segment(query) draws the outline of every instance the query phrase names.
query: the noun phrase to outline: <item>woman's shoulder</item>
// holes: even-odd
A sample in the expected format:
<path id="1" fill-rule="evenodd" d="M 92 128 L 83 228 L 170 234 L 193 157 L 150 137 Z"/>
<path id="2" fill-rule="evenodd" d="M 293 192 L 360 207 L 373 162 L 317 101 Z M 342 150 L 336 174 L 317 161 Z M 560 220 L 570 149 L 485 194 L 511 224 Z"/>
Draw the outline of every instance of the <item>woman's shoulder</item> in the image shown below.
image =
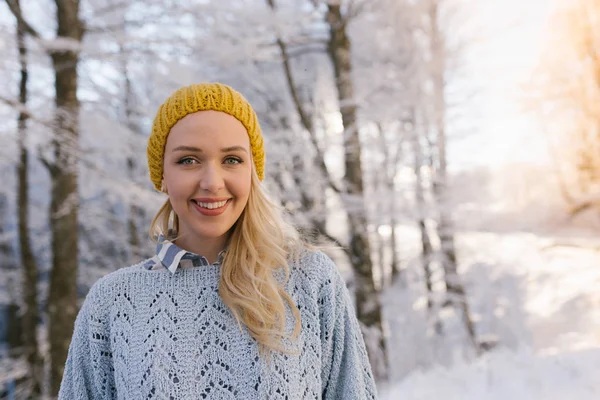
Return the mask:
<path id="1" fill-rule="evenodd" d="M 337 266 L 331 258 L 320 249 L 310 248 L 304 248 L 294 257 L 291 263 L 291 275 L 300 278 L 307 283 L 319 288 L 337 281 L 340 279 L 340 274 Z"/>
<path id="2" fill-rule="evenodd" d="M 109 273 L 101 277 L 93 284 L 88 293 L 88 296 L 98 296 L 102 297 L 109 291 L 111 291 L 130 280 L 138 273 L 144 270 L 145 266 L 150 262 L 154 262 L 152 258 L 141 261 L 136 264 L 120 268 Z"/>
<path id="3" fill-rule="evenodd" d="M 292 263 L 294 267 L 306 270 L 315 270 L 315 272 L 322 272 L 325 270 L 336 269 L 335 263 L 333 261 L 325 252 L 318 248 L 307 247 L 303 247 L 294 254 L 291 258 Z"/>

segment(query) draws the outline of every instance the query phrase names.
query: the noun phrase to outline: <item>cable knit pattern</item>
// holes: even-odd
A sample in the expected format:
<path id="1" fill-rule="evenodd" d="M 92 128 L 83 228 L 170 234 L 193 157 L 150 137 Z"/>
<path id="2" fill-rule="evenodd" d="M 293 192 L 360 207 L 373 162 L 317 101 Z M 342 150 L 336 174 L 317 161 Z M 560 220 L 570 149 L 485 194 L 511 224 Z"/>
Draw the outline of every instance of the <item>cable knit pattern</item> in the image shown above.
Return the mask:
<path id="1" fill-rule="evenodd" d="M 362 336 L 345 284 L 332 261 L 320 251 L 305 253 L 298 264 L 292 265 L 290 279 L 286 288 L 300 309 L 302 326 L 301 335 L 296 343 L 288 343 L 289 348 L 299 350 L 292 354 L 272 353 L 268 361 L 260 357 L 257 344 L 244 327 L 239 325 L 218 294 L 220 267 L 216 265 L 178 269 L 173 275 L 167 269 L 149 270 L 141 264 L 121 269 L 102 278 L 91 289 L 78 315 L 58 399 L 168 399 L 248 399 L 298 400 L 303 399 L 376 399 L 376 391 Z M 290 332 L 294 325 L 290 313 L 286 326 Z"/>

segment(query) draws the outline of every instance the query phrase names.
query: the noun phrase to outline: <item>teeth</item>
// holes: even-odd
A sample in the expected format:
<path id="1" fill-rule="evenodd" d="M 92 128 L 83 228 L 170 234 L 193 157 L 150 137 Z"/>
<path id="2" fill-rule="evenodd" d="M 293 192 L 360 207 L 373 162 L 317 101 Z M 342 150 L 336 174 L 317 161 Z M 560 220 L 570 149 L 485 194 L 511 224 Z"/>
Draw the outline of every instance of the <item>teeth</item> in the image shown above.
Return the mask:
<path id="1" fill-rule="evenodd" d="M 197 202 L 198 205 L 203 208 L 212 209 L 223 207 L 227 202 L 228 201 L 223 201 L 221 202 L 213 202 L 209 203 L 205 202 Z"/>

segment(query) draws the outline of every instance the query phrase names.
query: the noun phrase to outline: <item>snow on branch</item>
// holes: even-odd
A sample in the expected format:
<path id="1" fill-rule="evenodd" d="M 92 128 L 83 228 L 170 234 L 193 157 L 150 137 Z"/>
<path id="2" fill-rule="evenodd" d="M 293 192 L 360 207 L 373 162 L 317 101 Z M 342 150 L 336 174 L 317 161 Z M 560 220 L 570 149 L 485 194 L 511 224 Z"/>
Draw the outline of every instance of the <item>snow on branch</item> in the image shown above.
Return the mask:
<path id="1" fill-rule="evenodd" d="M 574 204 L 570 207 L 569 212 L 570 216 L 573 217 L 588 209 L 595 207 L 600 206 L 600 191 L 594 192 L 583 197 L 579 199 L 574 199 Z"/>

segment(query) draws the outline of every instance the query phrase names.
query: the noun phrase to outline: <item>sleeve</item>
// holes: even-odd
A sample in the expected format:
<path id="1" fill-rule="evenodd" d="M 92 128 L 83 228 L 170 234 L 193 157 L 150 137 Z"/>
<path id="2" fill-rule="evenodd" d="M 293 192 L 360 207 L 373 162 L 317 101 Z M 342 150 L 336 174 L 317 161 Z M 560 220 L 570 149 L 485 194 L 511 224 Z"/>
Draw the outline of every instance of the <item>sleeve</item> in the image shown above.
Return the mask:
<path id="1" fill-rule="evenodd" d="M 323 255 L 329 265 L 330 274 L 331 278 L 326 281 L 322 288 L 319 303 L 322 308 L 321 313 L 323 356 L 322 365 L 322 379 L 323 385 L 322 396 L 324 400 L 356 400 L 377 399 L 376 388 L 364 341 L 352 302 L 347 288 L 335 265 L 327 256 Z"/>
<path id="2" fill-rule="evenodd" d="M 116 398 L 116 390 L 114 386 L 114 379 L 112 363 L 112 355 L 110 347 L 108 321 L 98 311 L 102 306 L 94 294 L 94 287 L 92 287 L 77 316 L 58 397 L 59 400 L 75 399 L 82 400 L 103 400 Z"/>

